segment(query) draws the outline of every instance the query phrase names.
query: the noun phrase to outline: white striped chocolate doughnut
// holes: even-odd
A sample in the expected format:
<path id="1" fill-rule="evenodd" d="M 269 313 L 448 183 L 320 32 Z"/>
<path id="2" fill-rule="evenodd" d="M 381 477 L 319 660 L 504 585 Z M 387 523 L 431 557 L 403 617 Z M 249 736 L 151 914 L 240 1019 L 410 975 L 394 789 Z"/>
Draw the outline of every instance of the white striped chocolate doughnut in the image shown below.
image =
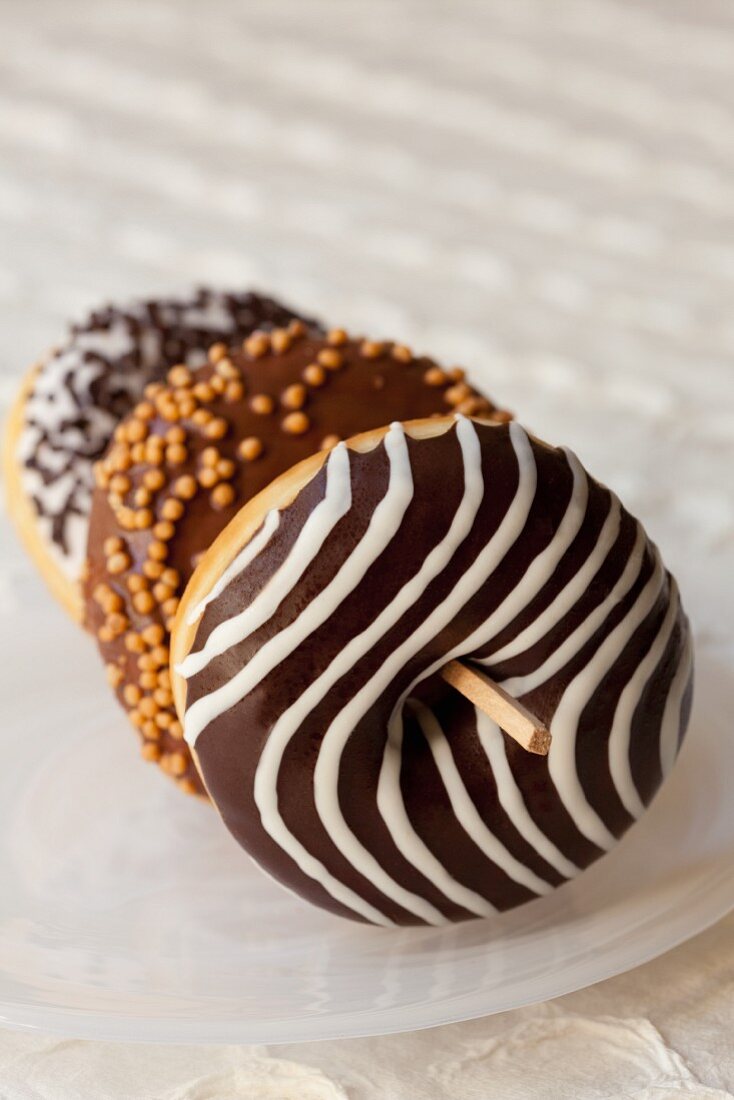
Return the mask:
<path id="1" fill-rule="evenodd" d="M 690 711 L 692 684 L 691 636 L 676 584 L 641 526 L 610 491 L 590 477 L 572 452 L 542 444 L 517 424 L 491 425 L 457 415 L 368 433 L 296 467 L 244 507 L 209 550 L 187 588 L 174 629 L 172 661 L 177 709 L 206 787 L 233 836 L 271 875 L 311 901 L 339 914 L 379 924 L 444 923 L 504 910 L 551 891 L 609 850 L 648 805 L 676 757 Z M 451 658 L 475 662 L 542 721 L 553 735 L 549 756 L 531 755 L 436 675 Z"/>

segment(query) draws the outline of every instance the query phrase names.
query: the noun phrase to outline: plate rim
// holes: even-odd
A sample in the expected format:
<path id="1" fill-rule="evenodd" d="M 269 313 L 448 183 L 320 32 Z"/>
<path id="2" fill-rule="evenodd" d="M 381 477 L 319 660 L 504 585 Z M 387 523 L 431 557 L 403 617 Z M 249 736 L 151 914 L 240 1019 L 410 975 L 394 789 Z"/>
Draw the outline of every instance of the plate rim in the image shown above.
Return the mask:
<path id="1" fill-rule="evenodd" d="M 293 1043 L 365 1038 L 409 1033 L 473 1020 L 556 999 L 628 972 L 667 954 L 717 924 L 734 910 L 734 880 L 722 866 L 707 891 L 698 894 L 697 919 L 691 921 L 691 906 L 677 911 L 690 919 L 663 924 L 665 928 L 673 928 L 675 933 L 657 944 L 648 944 L 637 952 L 632 941 L 624 959 L 609 967 L 602 967 L 594 978 L 562 980 L 564 970 L 553 974 L 560 979 L 550 991 L 544 987 L 540 994 L 509 998 L 512 1003 L 481 1004 L 481 989 L 451 1000 L 407 1008 L 403 1006 L 381 1009 L 379 1015 L 366 1019 L 361 1011 L 334 1017 L 303 1015 L 299 1019 L 255 1021 L 251 1015 L 238 1020 L 233 1018 L 173 1020 L 158 1016 L 101 1014 L 71 1008 L 44 1010 L 11 1001 L 0 1001 L 0 1026 L 23 1033 L 71 1037 L 82 1040 L 160 1045 L 185 1043 L 204 1046 L 225 1045 L 283 1045 Z M 406 1026 L 405 1015 L 417 1016 Z M 677 910 L 671 906 L 665 912 L 666 916 Z"/>

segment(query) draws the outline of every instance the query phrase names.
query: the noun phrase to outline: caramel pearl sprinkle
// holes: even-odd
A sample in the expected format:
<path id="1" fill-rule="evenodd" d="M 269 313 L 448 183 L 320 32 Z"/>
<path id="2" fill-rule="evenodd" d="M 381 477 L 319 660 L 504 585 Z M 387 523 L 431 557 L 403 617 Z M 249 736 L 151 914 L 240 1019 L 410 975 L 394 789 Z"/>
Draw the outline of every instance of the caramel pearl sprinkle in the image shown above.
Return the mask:
<path id="1" fill-rule="evenodd" d="M 147 425 L 144 421 L 135 418 L 130 421 L 127 427 L 127 438 L 129 442 L 133 443 L 142 441 L 146 438 L 148 430 Z"/>
<path id="2" fill-rule="evenodd" d="M 179 752 L 180 753 L 171 754 L 168 759 L 171 772 L 174 776 L 179 777 L 183 776 L 186 770 L 187 763 L 185 755 Z"/>
<path id="3" fill-rule="evenodd" d="M 374 359 L 378 358 L 384 354 L 384 346 L 382 343 L 374 341 L 366 340 L 362 344 L 360 349 L 362 356 L 368 359 Z"/>
<path id="4" fill-rule="evenodd" d="M 130 564 L 130 558 L 126 553 L 119 552 L 110 556 L 107 561 L 107 566 L 108 570 L 111 574 L 116 575 L 123 573 L 127 570 Z"/>
<path id="5" fill-rule="evenodd" d="M 155 599 L 161 606 L 165 603 L 167 599 L 173 596 L 175 589 L 161 580 L 153 586 L 153 595 Z"/>
<path id="6" fill-rule="evenodd" d="M 241 381 L 242 377 L 240 371 L 236 368 L 231 359 L 225 357 L 218 361 L 216 368 L 216 373 L 210 381 L 210 383 L 215 392 L 223 392 L 220 386 L 218 386 L 217 379 L 228 380 L 236 380 Z"/>
<path id="7" fill-rule="evenodd" d="M 151 593 L 146 591 L 142 591 L 133 595 L 133 605 L 136 611 L 142 614 L 147 614 L 152 611 L 155 605 L 155 600 Z"/>
<path id="8" fill-rule="evenodd" d="M 125 546 L 124 540 L 118 536 L 112 536 L 104 540 L 103 548 L 103 552 L 108 559 L 114 555 L 124 550 Z"/>
<path id="9" fill-rule="evenodd" d="M 275 407 L 275 403 L 272 397 L 266 394 L 255 394 L 250 401 L 250 407 L 255 414 L 260 415 L 268 415 L 272 413 Z"/>
<path id="10" fill-rule="evenodd" d="M 166 482 L 166 476 L 162 470 L 146 470 L 143 476 L 143 485 L 153 493 L 157 493 L 158 489 L 163 488 Z M 146 455 L 146 461 L 150 461 Z"/>
<path id="11" fill-rule="evenodd" d="M 240 401 L 244 395 L 245 389 L 242 383 L 235 381 L 227 383 L 223 388 L 224 398 L 227 403 L 235 403 Z"/>
<path id="12" fill-rule="evenodd" d="M 161 510 L 161 514 L 164 520 L 176 521 L 184 514 L 185 508 L 182 502 L 176 498 L 171 498 L 163 503 Z"/>
<path id="13" fill-rule="evenodd" d="M 168 373 L 167 378 L 170 385 L 176 387 L 185 387 L 191 384 L 192 378 L 190 370 L 185 365 L 179 365 L 172 368 Z"/>
<path id="14" fill-rule="evenodd" d="M 310 387 L 321 387 L 326 381 L 327 376 L 326 372 L 321 365 L 314 363 L 306 367 L 303 372 L 302 378 Z"/>
<path id="15" fill-rule="evenodd" d="M 281 402 L 284 407 L 295 410 L 301 409 L 306 401 L 307 395 L 307 391 L 304 385 L 296 383 L 286 388 L 281 397 Z"/>
<path id="16" fill-rule="evenodd" d="M 344 362 L 343 357 L 340 352 L 332 348 L 328 348 L 320 351 L 317 357 L 318 364 L 332 371 L 338 370 L 342 367 Z"/>
<path id="17" fill-rule="evenodd" d="M 173 492 L 175 496 L 183 501 L 191 500 L 195 496 L 197 489 L 196 480 L 190 475 L 186 475 L 177 479 L 174 483 L 173 488 Z"/>
<path id="18" fill-rule="evenodd" d="M 135 527 L 139 530 L 143 530 L 152 526 L 153 520 L 153 512 L 149 509 L 145 508 L 138 511 L 135 517 Z"/>
<path id="19" fill-rule="evenodd" d="M 216 447 L 210 446 L 212 447 L 206 447 L 200 456 L 201 465 L 207 467 L 215 467 L 220 459 L 220 452 Z"/>
<path id="20" fill-rule="evenodd" d="M 186 462 L 188 455 L 186 447 L 181 444 L 172 444 L 167 447 L 165 453 L 166 463 L 171 466 L 180 465 Z"/>
<path id="21" fill-rule="evenodd" d="M 250 462 L 255 460 L 261 456 L 264 449 L 262 441 L 253 435 L 242 440 L 238 447 L 238 455 L 246 461 Z"/>
<path id="22" fill-rule="evenodd" d="M 297 463 L 355 434 L 398 420 L 420 419 L 457 410 L 493 419 L 501 414 L 453 368 L 445 368 L 399 344 L 352 337 L 337 327 L 324 336 L 298 322 L 269 331 L 257 331 L 235 347 L 218 343 L 202 350 L 202 368 L 173 366 L 166 382 L 150 387 L 134 413 L 120 423 L 114 443 L 97 463 L 88 550 L 89 574 L 83 581 L 88 626 L 100 649 L 108 679 L 142 741 L 144 757 L 158 763 L 183 789 L 207 797 L 175 708 L 168 666 L 170 635 L 184 590 L 195 568 L 239 508 Z"/>
<path id="23" fill-rule="evenodd" d="M 123 690 L 123 697 L 125 702 L 132 707 L 136 706 L 139 702 L 142 696 L 141 690 L 137 684 L 127 684 Z"/>
<path id="24" fill-rule="evenodd" d="M 398 361 L 404 363 L 410 363 L 413 357 L 411 349 L 404 345 L 393 345 L 391 352 L 392 357 Z"/>
<path id="25" fill-rule="evenodd" d="M 210 497 L 213 507 L 220 509 L 225 508 L 232 504 L 235 498 L 235 491 L 231 485 L 227 484 L 219 484 L 212 492 Z"/>
<path id="26" fill-rule="evenodd" d="M 148 557 L 156 561 L 164 561 L 168 555 L 168 549 L 166 543 L 160 540 L 155 540 L 148 546 Z"/>
<path id="27" fill-rule="evenodd" d="M 142 638 L 146 644 L 154 647 L 161 644 L 164 640 L 165 636 L 165 632 L 163 628 L 160 624 L 155 623 L 144 629 L 142 633 Z"/>
<path id="28" fill-rule="evenodd" d="M 437 387 L 445 385 L 448 381 L 448 377 L 442 369 L 437 367 L 431 367 L 424 373 L 424 380 L 427 385 L 433 387 Z"/>
<path id="29" fill-rule="evenodd" d="M 223 418 L 214 418 L 205 426 L 205 436 L 209 439 L 222 439 L 226 434 L 228 430 L 228 422 Z"/>
<path id="30" fill-rule="evenodd" d="M 123 671 L 117 666 L 111 664 L 107 666 L 106 671 L 108 683 L 113 687 L 118 687 L 123 678 Z"/>
<path id="31" fill-rule="evenodd" d="M 456 406 L 471 396 L 471 388 L 466 384 L 462 382 L 451 386 L 446 390 L 444 395 L 446 400 L 453 406 Z"/>
<path id="32" fill-rule="evenodd" d="M 308 431 L 310 424 L 308 416 L 302 412 L 294 412 L 285 417 L 282 423 L 283 430 L 288 433 L 294 435 L 300 435 Z"/>
<path id="33" fill-rule="evenodd" d="M 287 330 L 279 329 L 275 329 L 271 335 L 271 347 L 276 354 L 282 354 L 290 349 L 292 342 L 292 336 Z"/>
<path id="34" fill-rule="evenodd" d="M 226 357 L 228 353 L 227 345 L 224 343 L 216 343 L 211 346 L 208 351 L 208 359 L 211 364 L 216 364 Z"/>
<path id="35" fill-rule="evenodd" d="M 153 534 L 157 540 L 166 541 L 170 540 L 175 535 L 175 525 L 170 521 L 162 520 L 153 526 Z"/>
<path id="36" fill-rule="evenodd" d="M 129 491 L 131 487 L 131 483 L 130 478 L 122 474 L 116 474 L 111 478 L 109 487 L 111 492 L 116 494 L 123 495 Z"/>
<path id="37" fill-rule="evenodd" d="M 219 475 L 215 467 L 209 467 L 207 466 L 200 470 L 197 475 L 197 479 L 202 488 L 209 489 L 215 486 L 219 480 Z"/>
<path id="38" fill-rule="evenodd" d="M 141 636 L 133 631 L 129 631 L 125 637 L 125 646 L 130 653 L 139 654 L 144 652 L 145 644 Z"/>
<path id="39" fill-rule="evenodd" d="M 210 384 L 201 382 L 193 387 L 193 396 L 196 397 L 199 401 L 208 402 L 212 400 L 215 394 L 214 390 Z"/>
<path id="40" fill-rule="evenodd" d="M 267 334 L 262 332 L 255 332 L 243 342 L 243 349 L 246 354 L 256 359 L 265 355 L 270 349 L 270 340 Z"/>

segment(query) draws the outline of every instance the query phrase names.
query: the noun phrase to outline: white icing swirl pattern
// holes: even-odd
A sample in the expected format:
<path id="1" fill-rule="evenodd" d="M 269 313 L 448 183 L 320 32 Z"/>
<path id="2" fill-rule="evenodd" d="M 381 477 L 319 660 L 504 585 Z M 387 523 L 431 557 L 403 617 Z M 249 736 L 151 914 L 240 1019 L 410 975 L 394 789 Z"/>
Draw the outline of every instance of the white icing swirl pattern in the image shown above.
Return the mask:
<path id="1" fill-rule="evenodd" d="M 205 612 L 215 624 L 176 670 L 196 689 L 202 672 L 217 685 L 191 692 L 183 729 L 217 802 L 217 776 L 208 774 L 208 747 L 270 674 L 298 660 L 300 649 L 324 625 L 344 623 L 343 608 L 358 590 L 374 598 L 374 615 L 367 626 L 349 636 L 327 664 L 306 678 L 290 704 L 273 703 L 274 717 L 263 735 L 249 793 L 258 827 L 277 850 L 278 877 L 314 883 L 344 911 L 381 925 L 403 920 L 438 924 L 459 916 L 487 914 L 550 890 L 608 849 L 642 810 L 675 757 L 690 701 L 691 645 L 676 586 L 639 524 L 626 514 L 617 499 L 591 480 L 571 452 L 553 451 L 553 464 L 564 469 L 569 488 L 566 507 L 528 565 L 514 570 L 499 602 L 470 629 L 472 605 L 500 584 L 500 577 L 543 527 L 537 513 L 548 493 L 548 458 L 538 461 L 539 447 L 517 423 L 501 430 L 457 416 L 453 428 L 463 487 L 448 527 L 423 556 L 416 545 L 416 569 L 395 592 L 384 597 L 368 585 L 370 569 L 389 565 L 391 547 L 426 492 L 415 480 L 412 458 L 432 441 L 407 439 L 402 425 L 393 424 L 381 443 L 388 466 L 386 486 L 362 534 L 316 597 L 304 603 L 298 583 L 328 550 L 333 556 L 336 527 L 356 510 L 355 457 L 341 444 L 327 458 L 323 496 L 310 512 L 283 561 L 246 605 L 236 610 L 252 563 L 267 553 L 279 524 L 274 511 L 191 615 L 192 623 Z M 496 724 L 461 701 L 462 713 L 421 701 L 419 687 L 452 658 L 480 659 L 490 672 L 520 666 L 522 673 L 497 677 L 516 698 L 531 694 L 545 707 L 554 741 L 547 762 L 513 750 Z M 485 861 L 508 887 L 495 898 L 483 881 L 442 856 L 443 844 L 418 818 L 404 778 L 414 763 L 416 737 L 422 740 L 445 807 L 441 824 Z M 355 734 L 387 701 L 389 707 L 371 799 L 392 850 L 391 859 L 346 801 L 343 786 Z M 328 843 L 305 832 L 282 807 L 289 754 L 307 729 L 319 742 L 311 770 L 299 777 Z M 518 482 L 503 514 L 489 528 L 484 510 L 493 495 L 491 452 L 499 445 Z M 589 527 L 592 499 L 607 506 L 595 536 L 573 560 L 573 573 L 560 584 L 561 569 Z M 639 768 L 631 759 L 637 733 L 658 772 L 639 790 Z M 588 777 L 589 769 L 605 774 L 615 811 L 606 810 Z M 536 805 L 525 771 L 543 767 L 547 789 Z M 486 774 L 486 805 L 476 799 L 476 768 Z M 239 668 L 236 649 L 250 638 L 254 650 Z M 606 728 L 590 729 L 586 715 L 598 707 Z M 588 604 L 605 569 L 617 576 Z M 292 605 L 296 612 L 279 627 L 276 612 Z M 402 629 L 418 606 L 427 610 L 419 622 Z M 461 747 L 468 737 L 475 746 L 473 758 Z M 327 721 L 308 726 L 326 706 Z M 553 803 L 551 817 L 540 811 L 542 801 Z M 269 636 L 255 645 L 262 628 Z"/>

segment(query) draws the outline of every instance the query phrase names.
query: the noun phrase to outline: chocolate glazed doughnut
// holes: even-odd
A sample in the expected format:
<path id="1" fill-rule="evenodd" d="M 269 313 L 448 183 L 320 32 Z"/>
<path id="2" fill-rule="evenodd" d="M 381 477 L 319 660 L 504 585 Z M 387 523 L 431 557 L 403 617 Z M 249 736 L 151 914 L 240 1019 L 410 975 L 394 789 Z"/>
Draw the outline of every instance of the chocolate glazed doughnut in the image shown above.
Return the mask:
<path id="1" fill-rule="evenodd" d="M 55 596 L 78 621 L 82 616 L 79 582 L 85 558 L 93 482 L 93 463 L 103 454 L 119 421 L 141 400 L 146 384 L 164 379 L 168 369 L 181 362 L 196 368 L 206 362 L 206 350 L 216 341 L 236 342 L 258 329 L 284 325 L 299 315 L 274 300 L 254 293 L 226 293 L 203 289 L 182 297 L 106 306 L 72 328 L 68 338 L 29 373 L 9 420 L 4 461 L 10 509 L 27 548 Z"/>
<path id="2" fill-rule="evenodd" d="M 181 365 L 170 370 L 167 383 L 148 387 L 145 398 L 115 432 L 115 443 L 97 467 L 88 546 L 88 571 L 84 586 L 87 625 L 96 636 L 112 686 L 142 738 L 143 758 L 157 763 L 189 793 L 204 793 L 173 706 L 168 669 L 169 631 L 185 586 L 199 557 L 245 502 L 294 464 L 360 429 L 378 427 L 397 417 L 438 414 L 458 406 L 492 417 L 507 418 L 467 385 L 460 370 L 445 371 L 399 345 L 351 339 L 339 329 L 322 339 L 310 334 L 303 324 L 294 321 L 289 328 L 257 333 L 229 352 L 220 344 L 211 349 L 209 365 L 193 373 Z"/>
<path id="3" fill-rule="evenodd" d="M 649 803 L 675 758 L 688 721 L 692 690 L 692 652 L 689 628 L 675 583 L 642 528 L 611 492 L 590 477 L 573 454 L 532 439 L 519 425 L 491 426 L 460 417 L 406 425 L 363 436 L 295 469 L 246 507 L 205 556 L 183 599 L 173 636 L 174 689 L 185 731 L 212 799 L 235 838 L 268 872 L 305 898 L 339 914 L 381 924 L 442 923 L 507 909 L 551 891 L 609 850 Z M 548 757 L 529 754 L 436 675 L 449 658 L 477 662 L 549 728 L 553 739 Z"/>

